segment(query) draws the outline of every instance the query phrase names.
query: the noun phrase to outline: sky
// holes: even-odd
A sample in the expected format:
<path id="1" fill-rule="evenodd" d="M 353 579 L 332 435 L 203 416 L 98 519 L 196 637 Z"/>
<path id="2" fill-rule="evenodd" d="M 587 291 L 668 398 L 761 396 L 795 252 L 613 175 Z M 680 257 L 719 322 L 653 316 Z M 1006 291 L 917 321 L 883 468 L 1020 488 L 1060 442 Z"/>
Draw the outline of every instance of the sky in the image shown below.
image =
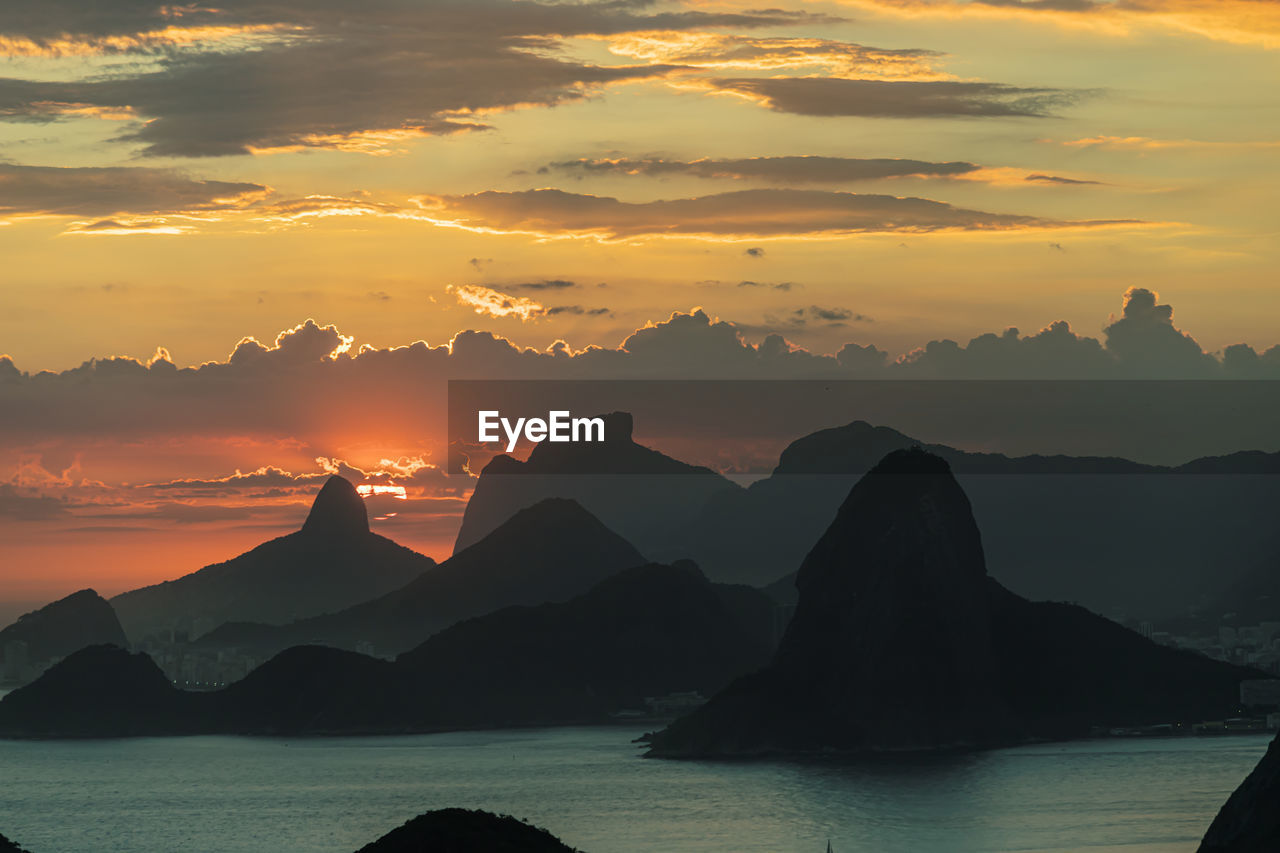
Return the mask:
<path id="1" fill-rule="evenodd" d="M 844 2 L 529 2 L 525 0 L 232 0 L 211 5 L 55 0 L 0 8 L 0 602 L 34 603 L 90 585 L 107 594 L 182 574 L 296 527 L 324 475 L 405 487 L 410 501 L 376 498 L 375 527 L 436 557 L 446 556 L 470 482 L 446 474 L 442 383 L 453 378 L 1280 378 L 1278 260 L 1280 5 L 1270 0 L 848 0 Z"/>

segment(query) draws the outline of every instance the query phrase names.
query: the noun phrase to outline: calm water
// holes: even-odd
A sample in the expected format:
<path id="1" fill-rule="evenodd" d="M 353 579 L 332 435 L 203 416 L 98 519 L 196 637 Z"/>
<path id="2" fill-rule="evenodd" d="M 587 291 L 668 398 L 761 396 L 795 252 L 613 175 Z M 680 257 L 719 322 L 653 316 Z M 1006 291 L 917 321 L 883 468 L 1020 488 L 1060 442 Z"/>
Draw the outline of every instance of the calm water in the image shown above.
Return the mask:
<path id="1" fill-rule="evenodd" d="M 524 817 L 589 853 L 669 853 L 673 851 L 738 851 L 822 853 L 829 837 L 837 853 L 976 853 L 980 851 L 1073 851 L 1139 853 L 1191 852 L 1217 809 L 1265 751 L 1268 736 L 1098 741 L 1005 750 L 942 760 L 883 761 L 850 766 L 777 762 L 716 764 L 639 760 L 629 728 L 579 728 L 429 735 L 411 737 L 296 740 L 209 737 L 70 742 L 0 742 L 0 831 L 37 853 L 349 853 L 420 811 L 445 806 L 479 807 Z"/>

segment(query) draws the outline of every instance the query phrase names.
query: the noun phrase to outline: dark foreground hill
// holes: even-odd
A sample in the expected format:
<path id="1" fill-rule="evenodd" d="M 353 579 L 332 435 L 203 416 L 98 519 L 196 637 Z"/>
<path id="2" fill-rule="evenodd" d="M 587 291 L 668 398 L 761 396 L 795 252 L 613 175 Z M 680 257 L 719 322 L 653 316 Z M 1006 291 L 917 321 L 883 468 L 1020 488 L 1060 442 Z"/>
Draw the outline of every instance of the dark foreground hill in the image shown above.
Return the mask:
<path id="1" fill-rule="evenodd" d="M 521 511 L 480 540 L 403 587 L 371 601 L 336 612 L 281 626 L 230 623 L 202 638 L 199 645 L 212 648 L 235 647 L 267 656 L 294 645 L 315 643 L 354 650 L 362 641 L 370 643 L 378 654 L 393 655 L 413 648 L 432 634 L 459 621 L 513 605 L 565 601 L 623 569 L 642 565 L 646 560 L 636 549 L 571 499 L 548 499 Z"/>
<path id="2" fill-rule="evenodd" d="M 450 808 L 423 813 L 355 853 L 576 853 L 548 832 L 510 816 L 500 816 L 485 811 Z"/>
<path id="3" fill-rule="evenodd" d="M 248 621 L 279 624 L 314 615 L 338 610 L 397 589 L 436 565 L 432 559 L 370 531 L 365 505 L 350 482 L 334 475 L 322 487 L 301 530 L 269 541 L 233 559 L 206 567 L 177 579 L 127 592 L 111 600 L 129 637 L 137 641 L 150 634 L 169 629 L 190 630 L 201 622 L 211 627 L 230 621 Z"/>
<path id="4" fill-rule="evenodd" d="M 1240 681 L 1254 672 L 1160 646 L 1074 605 L 1034 604 L 1007 591 L 987 576 L 981 538 L 967 498 L 944 459 L 919 449 L 892 452 L 852 489 L 833 522 L 806 557 L 796 578 L 799 604 L 771 665 L 738 681 L 701 708 L 653 737 L 651 755 L 673 757 L 984 748 L 1043 738 L 1064 738 L 1088 733 L 1091 726 L 1136 725 L 1219 716 L 1234 706 Z"/>
<path id="5" fill-rule="evenodd" d="M 1267 752 L 1256 767 L 1229 798 L 1211 824 L 1198 849 L 1198 853 L 1273 853 L 1280 850 L 1280 736 L 1272 741 Z"/>
<path id="6" fill-rule="evenodd" d="M 0 673 L 10 672 L 16 680 L 27 680 L 19 670 L 40 665 L 51 660 L 64 657 L 86 646 L 105 643 L 127 645 L 124 632 L 111 605 L 93 590 L 87 588 L 23 616 L 0 632 Z M 20 653 L 26 660 L 9 660 L 6 656 L 6 648 Z"/>
<path id="7" fill-rule="evenodd" d="M 33 683 L 0 700 L 0 737 L 58 737 L 198 733 L 290 734 L 382 733 L 526 725 L 602 722 L 614 711 L 642 707 L 645 698 L 686 691 L 715 692 L 736 677 L 763 664 L 771 652 L 771 604 L 759 590 L 711 584 L 692 564 L 666 566 L 653 564 L 624 571 L 568 602 L 509 608 L 461 623 L 438 634 L 392 663 L 329 647 L 290 648 L 221 692 L 187 693 L 171 686 L 148 657 L 101 645 L 77 652 Z"/>

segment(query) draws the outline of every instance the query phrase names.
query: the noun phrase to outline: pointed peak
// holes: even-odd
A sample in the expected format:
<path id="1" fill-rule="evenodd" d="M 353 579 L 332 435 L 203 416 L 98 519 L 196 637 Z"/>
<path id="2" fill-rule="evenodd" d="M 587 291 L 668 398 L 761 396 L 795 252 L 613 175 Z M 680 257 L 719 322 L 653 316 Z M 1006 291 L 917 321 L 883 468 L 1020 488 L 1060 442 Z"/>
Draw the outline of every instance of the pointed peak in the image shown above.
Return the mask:
<path id="1" fill-rule="evenodd" d="M 304 533 L 329 536 L 351 536 L 370 532 L 367 511 L 363 500 L 352 483 L 339 475 L 333 475 L 325 483 L 317 495 L 302 529 Z"/>

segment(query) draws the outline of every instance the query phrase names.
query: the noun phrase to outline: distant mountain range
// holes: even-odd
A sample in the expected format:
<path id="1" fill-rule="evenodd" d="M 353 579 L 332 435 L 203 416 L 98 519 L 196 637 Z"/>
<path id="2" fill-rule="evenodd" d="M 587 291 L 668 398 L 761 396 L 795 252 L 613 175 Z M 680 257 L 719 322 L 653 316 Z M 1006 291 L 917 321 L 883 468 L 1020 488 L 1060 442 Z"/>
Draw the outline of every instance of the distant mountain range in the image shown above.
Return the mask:
<path id="1" fill-rule="evenodd" d="M 468 542 L 521 507 L 551 496 L 573 497 L 653 559 L 694 559 L 713 580 L 764 586 L 792 573 L 830 522 L 852 485 L 890 451 L 920 446 L 947 461 L 969 495 L 983 532 L 990 572 L 1002 583 L 1031 598 L 1077 601 L 1096 610 L 1145 617 L 1184 612 L 1188 607 L 1214 607 L 1223 587 L 1274 551 L 1269 521 L 1280 498 L 1280 454 L 1246 452 L 1195 460 L 1176 467 L 1146 465 L 1119 458 L 1052 456 L 1009 457 L 926 444 L 894 430 L 860 421 L 804 436 L 785 448 L 772 475 L 745 488 L 635 444 L 627 419 L 616 449 L 584 444 L 538 445 L 525 463 L 498 456 L 483 471 L 467 510 L 459 543 Z M 790 596 L 788 580 L 778 587 L 784 601 Z"/>
<path id="2" fill-rule="evenodd" d="M 773 647 L 772 602 L 758 590 L 712 584 L 691 564 L 669 566 L 650 564 L 618 573 L 568 602 L 507 608 L 448 627 L 393 663 L 334 648 L 307 646 L 290 648 L 223 690 L 201 694 L 175 689 L 147 656 L 110 646 L 93 646 L 71 655 L 35 682 L 0 700 L 0 735 L 14 737 L 76 737 L 206 733 L 289 734 L 384 733 L 465 728 L 600 722 L 616 711 L 642 707 L 646 697 L 689 691 L 712 692 L 767 661 Z"/>
<path id="3" fill-rule="evenodd" d="M 373 600 L 331 613 L 279 626 L 232 622 L 203 637 L 199 645 L 208 648 L 234 647 L 268 655 L 294 645 L 310 643 L 353 649 L 362 641 L 371 643 L 378 654 L 393 655 L 413 648 L 435 632 L 461 621 L 511 605 L 563 601 L 582 593 L 610 575 L 647 562 L 637 550 L 571 499 L 552 498 L 518 511 L 483 538 L 402 587 Z"/>
<path id="4" fill-rule="evenodd" d="M 665 541 L 668 530 L 691 519 L 712 495 L 739 490 L 735 484 L 710 469 L 685 463 L 634 442 L 632 415 L 616 411 L 605 416 L 605 441 L 596 443 L 538 443 L 524 462 L 503 454 L 495 457 L 486 465 L 465 510 L 455 545 L 455 554 L 480 540 L 520 510 L 550 496 L 575 499 L 610 528 L 648 554 L 652 546 Z"/>
<path id="5" fill-rule="evenodd" d="M 121 594 L 110 600 L 128 636 L 136 642 L 151 634 L 174 630 L 201 633 L 231 620 L 279 624 L 337 610 L 396 590 L 436 566 L 435 561 L 370 531 L 364 502 L 350 482 L 335 474 L 322 486 L 300 531 L 264 543 L 226 562 L 211 565 L 183 577 Z"/>
<path id="6" fill-rule="evenodd" d="M 35 671 L 50 661 L 64 657 L 86 646 L 105 643 L 127 645 L 126 636 L 110 604 L 93 590 L 87 588 L 20 617 L 17 621 L 0 631 L 0 680 L 21 682 L 35 676 Z"/>
<path id="7" fill-rule="evenodd" d="M 1239 681 L 1262 674 L 1159 645 L 1077 606 L 1030 602 L 1006 590 L 987 575 L 982 539 L 967 497 L 943 457 L 918 449 L 892 451 L 853 487 L 831 523 L 803 561 L 797 577 L 798 607 L 770 666 L 737 681 L 698 710 L 653 736 L 650 754 L 661 757 L 726 757 L 784 753 L 864 752 L 980 748 L 1087 734 L 1092 726 L 1148 725 L 1225 716 L 1237 702 Z"/>

